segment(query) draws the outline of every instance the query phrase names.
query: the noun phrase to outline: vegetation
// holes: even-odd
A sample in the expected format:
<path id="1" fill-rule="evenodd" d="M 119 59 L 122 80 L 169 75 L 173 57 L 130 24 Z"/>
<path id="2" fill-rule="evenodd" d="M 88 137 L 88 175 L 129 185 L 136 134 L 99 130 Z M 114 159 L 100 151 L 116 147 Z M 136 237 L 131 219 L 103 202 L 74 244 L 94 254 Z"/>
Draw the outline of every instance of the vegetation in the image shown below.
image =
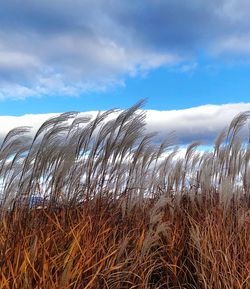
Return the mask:
<path id="1" fill-rule="evenodd" d="M 145 128 L 145 113 L 139 109 L 143 103 L 139 103 L 124 111 L 109 111 L 99 114 L 93 119 L 79 116 L 73 112 L 66 113 L 45 122 L 31 138 L 28 127 L 17 128 L 9 132 L 0 146 L 0 181 L 2 185 L 0 212 L 0 288 L 136 288 L 198 288 L 215 289 L 250 288 L 250 144 L 245 125 L 250 114 L 246 112 L 239 115 L 232 122 L 216 139 L 213 151 L 202 153 L 197 150 L 199 143 L 192 143 L 188 147 L 184 158 L 177 158 L 178 149 L 173 146 L 171 137 L 161 144 L 154 143 L 154 134 L 147 134 Z"/>

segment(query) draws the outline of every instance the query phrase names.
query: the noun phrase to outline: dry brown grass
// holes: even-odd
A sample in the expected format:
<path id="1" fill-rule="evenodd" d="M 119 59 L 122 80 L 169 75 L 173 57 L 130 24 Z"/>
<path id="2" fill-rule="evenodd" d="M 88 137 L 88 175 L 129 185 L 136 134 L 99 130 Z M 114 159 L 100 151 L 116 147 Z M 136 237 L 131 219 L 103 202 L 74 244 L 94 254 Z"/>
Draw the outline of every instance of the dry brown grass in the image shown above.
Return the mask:
<path id="1" fill-rule="evenodd" d="M 171 203 L 165 203 L 159 208 L 157 201 L 146 202 L 142 205 L 134 207 L 127 216 L 122 217 L 122 209 L 118 202 L 113 203 L 103 200 L 101 204 L 89 205 L 85 204 L 78 207 L 36 210 L 35 209 L 20 213 L 18 209 L 8 213 L 0 222 L 0 252 L 1 256 L 0 271 L 0 288 L 131 288 L 250 288 L 250 208 L 242 199 L 242 203 L 232 203 L 227 209 L 223 208 L 215 198 L 208 201 L 201 198 L 191 201 L 188 196 L 184 196 L 179 200 L 172 199 Z M 154 211 L 158 205 L 158 211 Z"/>
<path id="2" fill-rule="evenodd" d="M 106 119 L 113 111 L 100 114 L 93 120 L 77 117 L 77 113 L 66 113 L 44 123 L 33 138 L 27 137 L 28 128 L 17 128 L 9 133 L 0 146 L 0 182 L 3 186 L 0 205 L 0 288 L 12 289 L 49 288 L 188 288 L 215 289 L 250 288 L 250 141 L 244 127 L 250 112 L 241 113 L 217 138 L 213 152 L 199 154 L 196 149 L 199 143 L 190 144 L 184 159 L 174 159 L 177 150 L 167 141 L 157 146 L 152 140 L 154 135 L 144 133 L 144 113 L 138 110 L 140 102 L 111 120 Z M 33 196 L 40 196 L 47 200 L 38 206 L 31 203 Z"/>

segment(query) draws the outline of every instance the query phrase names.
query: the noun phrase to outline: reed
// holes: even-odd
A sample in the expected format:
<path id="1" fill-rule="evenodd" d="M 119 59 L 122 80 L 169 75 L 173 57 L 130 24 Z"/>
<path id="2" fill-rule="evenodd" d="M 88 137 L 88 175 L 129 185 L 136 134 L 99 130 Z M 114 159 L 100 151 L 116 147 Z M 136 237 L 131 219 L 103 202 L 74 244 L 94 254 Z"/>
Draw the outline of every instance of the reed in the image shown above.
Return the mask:
<path id="1" fill-rule="evenodd" d="M 250 112 L 242 113 L 219 135 L 211 152 L 201 153 L 197 151 L 198 143 L 189 144 L 184 158 L 176 158 L 178 150 L 173 144 L 171 136 L 162 144 L 154 144 L 155 134 L 147 134 L 145 128 L 145 114 L 141 108 L 143 101 L 123 111 L 112 110 L 99 114 L 93 119 L 79 116 L 77 112 L 68 112 L 45 122 L 33 137 L 27 127 L 16 128 L 8 133 L 0 146 L 0 181 L 2 185 L 0 212 L 0 288 L 151 288 L 250 288 L 250 143 L 245 128 Z"/>

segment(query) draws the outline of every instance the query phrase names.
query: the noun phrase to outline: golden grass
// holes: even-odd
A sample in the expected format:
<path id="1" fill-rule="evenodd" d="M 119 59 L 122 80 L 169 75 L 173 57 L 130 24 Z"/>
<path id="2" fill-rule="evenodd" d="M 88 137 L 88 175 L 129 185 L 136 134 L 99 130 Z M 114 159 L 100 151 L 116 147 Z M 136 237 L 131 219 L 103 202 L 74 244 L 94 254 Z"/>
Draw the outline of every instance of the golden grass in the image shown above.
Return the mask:
<path id="1" fill-rule="evenodd" d="M 35 209 L 20 213 L 18 209 L 8 213 L 0 221 L 0 252 L 1 256 L 0 271 L 0 288 L 114 288 L 238 288 L 250 288 L 250 205 L 247 206 L 245 201 L 233 203 L 227 208 L 222 207 L 219 202 L 211 198 L 208 202 L 201 198 L 195 198 L 192 202 L 188 196 L 183 196 L 181 200 L 172 199 L 171 204 L 165 204 L 158 209 L 157 217 L 152 218 L 152 214 L 157 204 L 157 200 L 151 200 L 139 206 L 135 205 L 128 215 L 122 216 L 122 209 L 118 202 L 109 203 L 105 200 L 98 204 L 98 211 L 95 204 L 85 204 L 78 207 L 36 210 Z"/>

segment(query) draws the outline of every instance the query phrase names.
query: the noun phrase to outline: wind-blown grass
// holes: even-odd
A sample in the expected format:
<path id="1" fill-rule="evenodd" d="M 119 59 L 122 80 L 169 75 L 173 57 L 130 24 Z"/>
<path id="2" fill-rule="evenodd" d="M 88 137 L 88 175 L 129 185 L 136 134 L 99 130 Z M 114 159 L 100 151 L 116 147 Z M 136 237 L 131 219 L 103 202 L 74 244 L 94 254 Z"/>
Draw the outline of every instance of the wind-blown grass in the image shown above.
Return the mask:
<path id="1" fill-rule="evenodd" d="M 184 158 L 176 158 L 177 150 L 172 143 L 171 137 L 161 144 L 154 144 L 154 134 L 146 134 L 142 102 L 124 111 L 111 110 L 97 115 L 95 119 L 83 118 L 74 112 L 64 113 L 45 122 L 32 138 L 28 127 L 17 128 L 9 132 L 0 146 L 0 179 L 2 186 L 0 229 L 0 288 L 219 288 L 250 288 L 250 147 L 249 136 L 244 128 L 249 116 L 249 112 L 242 113 L 217 137 L 213 151 L 202 153 L 197 151 L 198 143 L 192 143 L 188 147 Z M 32 202 L 37 197 L 40 203 Z"/>

